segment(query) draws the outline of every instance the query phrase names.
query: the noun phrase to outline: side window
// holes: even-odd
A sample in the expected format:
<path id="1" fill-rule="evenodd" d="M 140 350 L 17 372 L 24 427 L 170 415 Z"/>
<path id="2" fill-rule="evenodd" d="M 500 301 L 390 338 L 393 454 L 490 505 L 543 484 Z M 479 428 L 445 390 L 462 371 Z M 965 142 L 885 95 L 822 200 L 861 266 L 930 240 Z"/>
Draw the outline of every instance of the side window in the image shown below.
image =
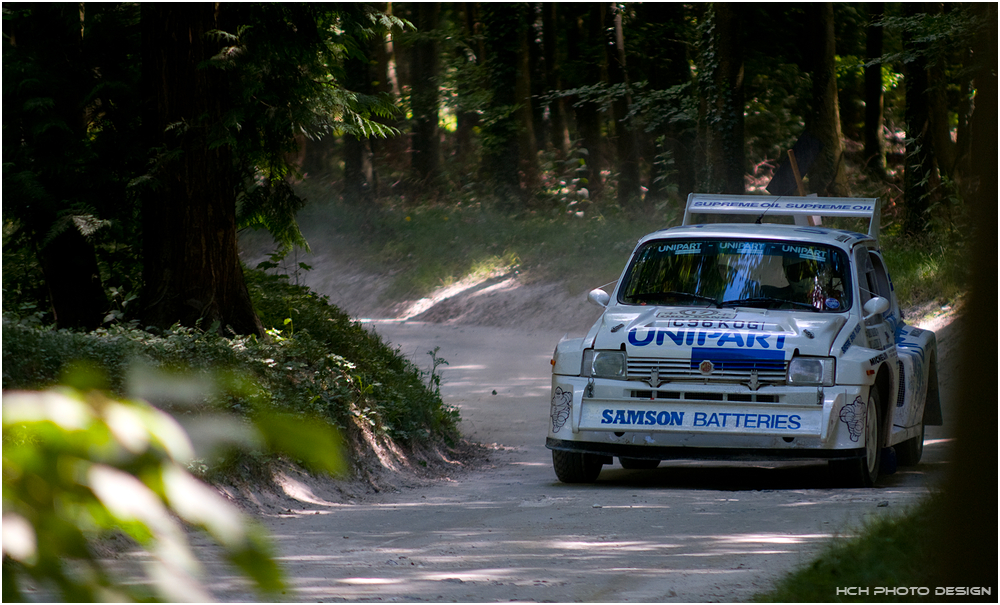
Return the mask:
<path id="1" fill-rule="evenodd" d="M 854 256 L 855 258 L 855 272 L 857 279 L 860 298 L 860 302 L 862 306 L 871 298 L 878 295 L 878 289 L 874 266 L 871 256 L 866 247 L 860 246 L 855 250 Z"/>
<path id="2" fill-rule="evenodd" d="M 869 255 L 873 265 L 876 290 L 878 295 L 892 301 L 892 287 L 884 263 L 879 254 L 873 253 Z"/>

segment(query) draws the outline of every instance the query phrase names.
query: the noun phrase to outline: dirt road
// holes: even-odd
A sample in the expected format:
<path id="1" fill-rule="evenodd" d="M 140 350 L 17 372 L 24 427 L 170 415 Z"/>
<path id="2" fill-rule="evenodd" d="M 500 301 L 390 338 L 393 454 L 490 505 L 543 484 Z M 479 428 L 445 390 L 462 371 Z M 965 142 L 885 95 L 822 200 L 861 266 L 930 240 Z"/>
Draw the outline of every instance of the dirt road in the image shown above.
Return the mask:
<path id="1" fill-rule="evenodd" d="M 467 472 L 423 486 L 351 500 L 330 501 L 303 485 L 298 490 L 299 505 L 264 519 L 276 541 L 294 589 L 286 598 L 298 601 L 480 602 L 484 601 L 603 602 L 671 601 L 676 602 L 747 601 L 799 564 L 807 563 L 830 537 L 852 533 L 867 517 L 897 513 L 924 496 L 941 477 L 947 461 L 951 326 L 939 329 L 946 426 L 929 428 L 923 463 L 883 479 L 875 490 L 834 488 L 823 464 L 696 463 L 665 462 L 654 471 L 632 471 L 606 466 L 595 486 L 564 485 L 556 481 L 544 442 L 548 418 L 549 358 L 562 333 L 418 323 L 376 322 L 371 326 L 426 369 L 433 347 L 450 364 L 442 367 L 444 400 L 461 408 L 463 432 L 469 439 L 497 446 L 490 468 Z M 216 598 L 227 601 L 249 599 L 236 575 L 216 570 L 211 588 Z"/>

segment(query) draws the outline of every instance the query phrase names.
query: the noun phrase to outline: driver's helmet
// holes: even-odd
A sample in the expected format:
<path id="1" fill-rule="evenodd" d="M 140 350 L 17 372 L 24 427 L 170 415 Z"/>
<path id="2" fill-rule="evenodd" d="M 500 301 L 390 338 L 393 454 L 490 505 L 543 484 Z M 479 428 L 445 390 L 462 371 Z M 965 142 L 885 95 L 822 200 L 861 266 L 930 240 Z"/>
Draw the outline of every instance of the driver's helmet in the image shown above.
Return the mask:
<path id="1" fill-rule="evenodd" d="M 817 270 L 816 261 L 788 256 L 783 257 L 783 263 L 785 275 L 790 284 L 795 284 L 804 280 L 813 280 L 817 275 Z"/>

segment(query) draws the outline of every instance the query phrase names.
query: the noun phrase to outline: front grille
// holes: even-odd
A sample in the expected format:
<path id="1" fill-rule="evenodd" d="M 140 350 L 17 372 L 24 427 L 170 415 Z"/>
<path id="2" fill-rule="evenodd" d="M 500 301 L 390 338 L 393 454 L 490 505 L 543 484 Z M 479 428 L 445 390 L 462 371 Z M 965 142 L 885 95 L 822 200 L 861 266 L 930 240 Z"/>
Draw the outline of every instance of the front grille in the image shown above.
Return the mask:
<path id="1" fill-rule="evenodd" d="M 648 400 L 676 400 L 723 401 L 745 403 L 776 403 L 780 400 L 777 395 L 769 394 L 746 393 L 690 392 L 639 390 L 631 390 L 629 394 L 632 398 Z"/>
<path id="2" fill-rule="evenodd" d="M 692 360 L 630 357 L 628 361 L 628 376 L 629 380 L 647 381 L 651 378 L 653 371 L 657 371 L 659 381 L 695 381 L 705 383 L 745 383 L 752 381 L 752 373 L 756 371 L 758 382 L 762 385 L 785 385 L 787 363 L 784 359 L 768 358 L 751 358 L 747 357 L 733 358 L 704 356 L 700 357 L 693 355 Z M 698 367 L 705 360 L 711 361 L 714 367 L 710 374 L 703 374 Z"/>

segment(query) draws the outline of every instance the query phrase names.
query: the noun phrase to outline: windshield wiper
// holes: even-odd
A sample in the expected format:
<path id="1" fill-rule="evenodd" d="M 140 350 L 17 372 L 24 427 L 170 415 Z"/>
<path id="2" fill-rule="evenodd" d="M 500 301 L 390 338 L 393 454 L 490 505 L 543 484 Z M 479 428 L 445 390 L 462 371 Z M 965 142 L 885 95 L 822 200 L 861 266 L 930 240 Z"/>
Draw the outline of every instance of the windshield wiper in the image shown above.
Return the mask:
<path id="1" fill-rule="evenodd" d="M 661 301 L 668 298 L 685 297 L 706 301 L 710 303 L 714 306 L 718 304 L 716 298 L 693 293 L 677 291 L 662 291 L 660 292 L 649 292 L 628 297 L 634 301 L 644 300 L 647 301 Z"/>
<path id="2" fill-rule="evenodd" d="M 734 299 L 720 302 L 718 307 L 737 306 L 748 306 L 780 304 L 787 304 L 814 311 L 818 311 L 812 304 L 772 297 L 749 297 L 747 298 Z"/>

